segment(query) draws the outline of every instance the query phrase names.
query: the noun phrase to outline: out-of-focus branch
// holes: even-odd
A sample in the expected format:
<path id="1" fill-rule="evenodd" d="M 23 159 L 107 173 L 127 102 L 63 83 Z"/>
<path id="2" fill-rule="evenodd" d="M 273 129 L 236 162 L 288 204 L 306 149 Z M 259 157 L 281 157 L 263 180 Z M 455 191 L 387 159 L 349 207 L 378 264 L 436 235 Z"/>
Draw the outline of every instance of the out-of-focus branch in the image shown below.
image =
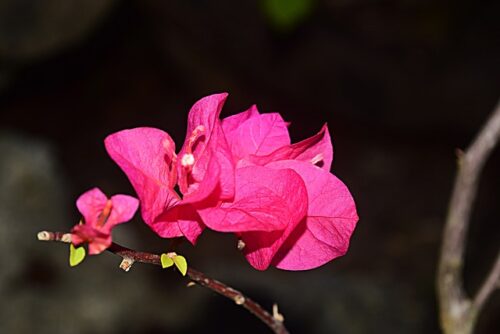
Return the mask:
<path id="1" fill-rule="evenodd" d="M 443 331 L 447 334 L 467 334 L 472 333 L 477 315 L 488 298 L 498 285 L 500 280 L 500 254 L 476 296 L 472 298 L 468 297 L 463 286 L 462 273 L 467 233 L 472 209 L 476 197 L 479 180 L 484 165 L 500 138 L 500 103 L 499 103 L 469 148 L 464 152 L 460 152 L 458 158 L 458 172 L 456 177 L 444 231 L 437 281 L 437 288 L 440 307 L 440 318 Z"/>
<path id="2" fill-rule="evenodd" d="M 500 251 L 497 256 L 496 260 L 490 272 L 474 299 L 473 302 L 474 307 L 479 311 L 482 307 L 488 298 L 492 293 L 495 289 L 500 288 Z"/>
<path id="3" fill-rule="evenodd" d="M 273 315 L 272 315 L 255 302 L 239 291 L 234 289 L 219 281 L 206 276 L 205 274 L 189 267 L 187 271 L 187 276 L 194 282 L 232 300 L 238 305 L 242 306 L 257 317 L 269 327 L 275 334 L 287 334 L 288 332 L 283 322 L 283 316 L 277 312 L 277 307 L 273 307 Z M 114 243 L 106 250 L 123 258 L 120 267 L 127 272 L 135 262 L 151 264 L 161 266 L 161 255 L 132 250 L 115 243 Z M 43 231 L 38 233 L 38 239 L 44 241 L 57 241 L 67 243 L 71 243 L 71 237 L 69 233 Z"/>

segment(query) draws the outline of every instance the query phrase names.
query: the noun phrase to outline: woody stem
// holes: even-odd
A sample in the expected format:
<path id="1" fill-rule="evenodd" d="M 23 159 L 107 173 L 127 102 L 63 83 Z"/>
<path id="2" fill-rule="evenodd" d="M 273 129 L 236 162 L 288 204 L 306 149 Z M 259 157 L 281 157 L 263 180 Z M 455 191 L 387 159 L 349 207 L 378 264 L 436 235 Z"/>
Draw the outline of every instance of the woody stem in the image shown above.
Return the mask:
<path id="1" fill-rule="evenodd" d="M 188 268 L 187 272 L 187 276 L 197 284 L 213 291 L 232 300 L 238 305 L 243 307 L 262 321 L 276 334 L 287 334 L 288 332 L 283 323 L 282 316 L 278 313 L 272 315 L 257 303 L 240 292 L 217 280 L 210 278 L 203 273 L 192 268 Z M 133 263 L 136 262 L 151 264 L 161 266 L 161 255 L 145 252 L 136 251 L 114 243 L 106 250 L 123 258 L 121 268 L 128 271 Z M 38 240 L 49 241 L 55 241 L 67 243 L 71 242 L 70 234 L 59 232 L 51 232 L 43 231 L 38 234 Z"/>
<path id="2" fill-rule="evenodd" d="M 473 296 L 469 296 L 465 291 L 462 277 L 465 249 L 471 213 L 478 189 L 480 176 L 484 165 L 500 139 L 500 101 L 487 121 L 467 150 L 459 154 L 458 161 L 458 170 L 449 206 L 448 214 L 445 225 L 437 278 L 437 288 L 442 330 L 447 334 L 455 334 L 459 333 L 468 334 L 473 333 L 474 325 L 482 308 L 489 297 L 500 285 L 500 250 L 495 261 L 477 293 Z"/>

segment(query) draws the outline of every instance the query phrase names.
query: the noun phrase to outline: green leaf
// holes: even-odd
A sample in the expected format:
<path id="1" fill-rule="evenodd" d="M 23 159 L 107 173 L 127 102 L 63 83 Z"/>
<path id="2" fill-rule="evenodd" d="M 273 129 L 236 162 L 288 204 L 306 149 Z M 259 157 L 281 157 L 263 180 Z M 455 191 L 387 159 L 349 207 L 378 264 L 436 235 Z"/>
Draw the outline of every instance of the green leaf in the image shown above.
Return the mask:
<path id="1" fill-rule="evenodd" d="M 161 253 L 161 262 L 162 268 L 166 268 L 171 267 L 174 263 L 174 262 L 171 257 L 167 254 L 163 253 L 162 255 Z"/>
<path id="2" fill-rule="evenodd" d="M 310 15 L 315 4 L 315 0 L 261 0 L 263 10 L 273 25 L 277 28 L 284 31 L 293 29 L 302 21 Z"/>
<path id="3" fill-rule="evenodd" d="M 178 255 L 177 255 L 173 257 L 173 261 L 183 276 L 185 276 L 187 272 L 187 268 L 188 268 L 186 259 L 185 258 L 185 257 Z"/>
<path id="4" fill-rule="evenodd" d="M 69 263 L 71 267 L 77 266 L 79 264 L 83 261 L 86 255 L 86 252 L 84 247 L 83 246 L 76 248 L 75 248 L 73 244 L 70 244 L 70 250 Z"/>

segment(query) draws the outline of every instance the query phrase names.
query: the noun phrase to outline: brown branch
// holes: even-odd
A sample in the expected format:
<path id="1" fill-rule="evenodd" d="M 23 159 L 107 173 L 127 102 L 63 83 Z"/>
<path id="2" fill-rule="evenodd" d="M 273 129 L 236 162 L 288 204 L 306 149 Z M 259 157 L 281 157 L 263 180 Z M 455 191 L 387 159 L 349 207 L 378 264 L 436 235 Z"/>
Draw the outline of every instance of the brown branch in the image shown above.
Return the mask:
<path id="1" fill-rule="evenodd" d="M 477 309 L 479 312 L 489 297 L 495 289 L 500 288 L 500 251 L 497 256 L 496 260 L 489 274 L 473 300 L 473 306 Z"/>
<path id="2" fill-rule="evenodd" d="M 187 271 L 187 276 L 196 283 L 232 300 L 238 305 L 242 306 L 257 317 L 269 327 L 275 334 L 287 334 L 288 332 L 283 323 L 283 316 L 277 312 L 277 307 L 273 306 L 273 315 L 263 309 L 260 305 L 249 298 L 239 291 L 234 289 L 219 281 L 208 277 L 201 272 L 189 267 Z M 119 256 L 123 259 L 119 267 L 128 272 L 134 262 L 150 264 L 161 266 L 160 255 L 132 250 L 115 243 L 111 243 L 113 244 L 106 250 Z M 71 243 L 71 237 L 69 233 L 53 232 L 42 231 L 38 233 L 38 239 L 45 241 L 57 241 L 67 243 Z"/>
<path id="3" fill-rule="evenodd" d="M 476 296 L 471 300 L 467 295 L 463 286 L 462 273 L 466 239 L 472 208 L 475 200 L 480 177 L 484 164 L 493 150 L 500 137 L 500 102 L 471 145 L 465 152 L 461 152 L 458 157 L 458 170 L 450 202 L 444 232 L 437 281 L 438 296 L 440 307 L 441 325 L 445 333 L 472 333 L 477 315 L 487 299 L 498 285 L 500 278 L 500 255 Z"/>

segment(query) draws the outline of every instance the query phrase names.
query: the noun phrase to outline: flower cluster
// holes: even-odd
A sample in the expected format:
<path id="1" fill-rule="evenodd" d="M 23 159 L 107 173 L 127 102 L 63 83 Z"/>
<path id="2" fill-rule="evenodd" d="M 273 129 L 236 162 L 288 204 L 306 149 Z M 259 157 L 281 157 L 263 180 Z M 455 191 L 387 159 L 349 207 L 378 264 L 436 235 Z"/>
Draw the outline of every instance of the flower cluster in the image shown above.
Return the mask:
<path id="1" fill-rule="evenodd" d="M 219 115 L 228 94 L 215 94 L 199 100 L 189 112 L 186 139 L 180 151 L 176 153 L 175 143 L 167 133 L 159 129 L 144 127 L 125 130 L 112 134 L 105 139 L 106 151 L 128 177 L 140 200 L 142 218 L 149 227 L 161 237 L 169 238 L 185 236 L 194 245 L 205 227 L 221 232 L 232 232 L 237 236 L 246 259 L 256 269 L 265 271 L 270 265 L 287 270 L 303 270 L 315 268 L 346 253 L 349 240 L 358 219 L 353 199 L 346 186 L 330 172 L 333 155 L 331 141 L 326 124 L 317 134 L 298 143 L 291 144 L 287 124 L 278 113 L 260 114 L 255 106 L 246 111 L 220 120 Z M 100 197 L 99 217 L 94 213 L 87 218 L 83 204 L 77 205 L 87 221 L 91 221 L 92 239 L 96 232 L 102 232 L 97 228 L 107 211 L 105 201 Z M 107 224 L 108 228 L 132 215 L 136 207 L 130 202 L 130 210 L 112 220 L 112 210 Z M 114 198 L 107 202 L 114 207 L 121 207 Z M 95 249 L 102 250 L 108 242 L 98 243 Z M 85 229 L 83 224 L 74 229 Z"/>

